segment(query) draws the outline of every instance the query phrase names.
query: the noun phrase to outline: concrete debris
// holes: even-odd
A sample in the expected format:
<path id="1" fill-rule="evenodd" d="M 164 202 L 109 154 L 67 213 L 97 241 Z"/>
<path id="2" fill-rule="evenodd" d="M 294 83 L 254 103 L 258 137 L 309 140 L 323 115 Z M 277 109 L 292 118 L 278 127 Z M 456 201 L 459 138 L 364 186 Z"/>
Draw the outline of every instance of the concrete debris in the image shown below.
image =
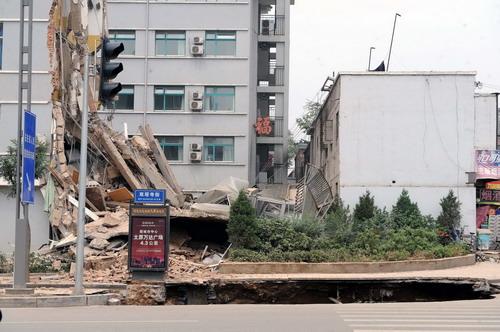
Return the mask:
<path id="1" fill-rule="evenodd" d="M 51 181 L 41 181 L 41 185 L 50 183 L 50 194 L 46 196 L 52 235 L 51 240 L 58 244 L 43 253 L 57 261 L 58 269 L 65 254 L 74 259 L 77 223 L 79 174 L 78 169 L 82 114 L 88 111 L 88 165 L 85 207 L 85 268 L 84 280 L 94 282 L 125 281 L 130 277 L 127 270 L 127 246 L 129 227 L 129 207 L 133 200 L 132 191 L 138 189 L 162 189 L 166 191 L 172 219 L 204 221 L 227 224 L 229 217 L 230 206 L 242 189 L 256 194 L 257 189 L 250 188 L 247 181 L 230 177 L 200 196 L 194 203 L 187 200 L 163 151 L 150 126 L 146 124 L 140 127 L 141 136 L 127 137 L 111 128 L 98 114 L 99 105 L 97 93 L 93 88 L 99 85 L 99 74 L 89 78 L 88 109 L 83 109 L 83 87 L 84 55 L 87 50 L 91 52 L 98 51 L 100 35 L 93 35 L 89 27 L 98 26 L 107 27 L 107 4 L 101 1 L 103 15 L 90 15 L 93 9 L 87 6 L 75 5 L 76 1 L 62 0 L 53 0 L 49 16 L 48 39 L 52 92 L 51 96 L 52 114 L 55 126 L 48 177 Z M 194 280 L 214 273 L 211 268 L 202 263 L 202 258 L 211 265 L 220 263 L 224 256 L 213 250 L 207 257 L 205 242 L 200 249 L 188 248 L 191 238 L 186 231 L 176 231 L 171 234 L 171 253 L 169 259 L 169 279 L 181 279 L 188 275 Z M 101 58 L 94 53 L 91 57 L 91 66 L 100 65 L 94 60 Z M 70 275 L 74 276 L 74 264 L 71 264 Z"/>

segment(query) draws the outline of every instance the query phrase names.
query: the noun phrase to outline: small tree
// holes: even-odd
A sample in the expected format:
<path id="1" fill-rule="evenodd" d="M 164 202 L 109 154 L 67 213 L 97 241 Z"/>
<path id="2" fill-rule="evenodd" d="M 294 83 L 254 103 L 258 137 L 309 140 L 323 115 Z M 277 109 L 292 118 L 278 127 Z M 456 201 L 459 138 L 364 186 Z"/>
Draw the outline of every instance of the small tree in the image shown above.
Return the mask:
<path id="1" fill-rule="evenodd" d="M 251 205 L 251 203 L 244 191 L 240 191 L 239 195 L 235 202 L 231 205 L 229 221 L 227 228 L 229 239 L 235 249 L 242 248 L 251 249 L 257 247 L 259 243 L 259 239 L 257 235 L 257 230 L 256 211 Z"/>
<path id="2" fill-rule="evenodd" d="M 310 127 L 311 128 L 313 122 L 322 106 L 323 105 L 319 102 L 315 102 L 310 100 L 307 100 L 305 106 L 304 104 L 303 109 L 306 111 L 304 115 L 296 119 L 297 126 L 306 134 Z"/>
<path id="3" fill-rule="evenodd" d="M 353 214 L 354 229 L 357 230 L 361 229 L 363 222 L 374 217 L 375 215 L 376 207 L 374 202 L 374 198 L 367 189 L 365 195 L 360 196 L 359 201 L 356 205 L 354 209 Z"/>
<path id="4" fill-rule="evenodd" d="M 8 197 L 15 197 L 16 193 L 17 179 L 16 180 L 17 160 L 17 140 L 11 140 L 12 145 L 7 147 L 7 155 L 0 158 L 0 176 L 4 177 L 9 184 L 10 185 L 8 191 L 4 192 Z M 47 160 L 46 155 L 48 148 L 49 144 L 45 142 L 41 142 L 37 138 L 36 142 L 35 169 L 35 178 L 40 178 L 44 174 L 46 170 Z"/>
<path id="5" fill-rule="evenodd" d="M 451 230 L 459 228 L 462 216 L 461 213 L 461 203 L 458 199 L 454 194 L 453 190 L 450 190 L 447 196 L 443 197 L 440 202 L 441 207 L 442 209 L 441 213 L 438 217 L 437 221 L 440 228 L 444 230 Z"/>
<path id="6" fill-rule="evenodd" d="M 421 221 L 422 217 L 418 204 L 411 201 L 408 191 L 405 189 L 403 189 L 401 194 L 398 199 L 396 203 L 392 208 L 391 214 L 395 228 L 401 228 L 406 226 L 413 227 L 420 227 L 424 225 L 419 225 Z"/>

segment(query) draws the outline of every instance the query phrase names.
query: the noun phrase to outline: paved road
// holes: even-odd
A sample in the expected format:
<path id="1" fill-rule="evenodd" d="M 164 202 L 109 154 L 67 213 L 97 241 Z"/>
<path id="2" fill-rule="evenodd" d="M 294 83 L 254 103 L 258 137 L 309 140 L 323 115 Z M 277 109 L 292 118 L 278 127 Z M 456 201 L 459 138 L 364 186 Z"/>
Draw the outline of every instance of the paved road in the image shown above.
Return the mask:
<path id="1" fill-rule="evenodd" d="M 90 331 L 144 331 L 148 332 L 163 331 L 201 331 L 205 332 L 248 331 L 333 331 L 337 332 L 352 331 L 366 332 L 375 331 L 500 331 L 500 298 L 489 300 L 420 303 L 410 303 L 327 305 L 222 305 L 200 306 L 169 306 L 153 307 L 119 306 L 67 308 L 37 308 L 3 309 L 3 320 L 0 324 L 0 331 L 38 331 L 42 332 L 67 331 L 71 332 Z"/>

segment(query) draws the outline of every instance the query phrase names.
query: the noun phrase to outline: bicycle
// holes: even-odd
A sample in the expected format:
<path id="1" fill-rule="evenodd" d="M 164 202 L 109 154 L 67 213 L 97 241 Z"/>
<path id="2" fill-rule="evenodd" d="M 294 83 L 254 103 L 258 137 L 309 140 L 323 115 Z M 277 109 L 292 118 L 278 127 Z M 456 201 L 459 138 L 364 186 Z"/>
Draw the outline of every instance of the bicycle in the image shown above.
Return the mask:
<path id="1" fill-rule="evenodd" d="M 481 261 L 485 261 L 487 256 L 478 249 L 483 246 L 483 243 L 481 239 L 473 232 L 469 232 L 468 235 L 465 235 L 465 229 L 469 227 L 466 225 L 460 229 L 460 233 L 459 236 L 460 242 L 466 244 L 468 247 L 470 253 L 474 253 L 475 254 L 476 262 Z"/>

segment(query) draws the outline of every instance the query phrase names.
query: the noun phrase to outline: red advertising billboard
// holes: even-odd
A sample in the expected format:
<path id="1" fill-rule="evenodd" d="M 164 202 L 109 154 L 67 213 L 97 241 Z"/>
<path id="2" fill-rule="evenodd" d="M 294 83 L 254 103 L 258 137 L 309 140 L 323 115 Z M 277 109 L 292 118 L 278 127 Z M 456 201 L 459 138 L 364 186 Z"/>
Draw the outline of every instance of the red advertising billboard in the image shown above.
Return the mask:
<path id="1" fill-rule="evenodd" d="M 144 207 L 131 207 L 129 234 L 129 269 L 133 271 L 166 271 L 168 264 L 168 241 L 169 237 L 168 226 L 168 213 L 166 207 L 156 207 L 150 208 Z"/>

